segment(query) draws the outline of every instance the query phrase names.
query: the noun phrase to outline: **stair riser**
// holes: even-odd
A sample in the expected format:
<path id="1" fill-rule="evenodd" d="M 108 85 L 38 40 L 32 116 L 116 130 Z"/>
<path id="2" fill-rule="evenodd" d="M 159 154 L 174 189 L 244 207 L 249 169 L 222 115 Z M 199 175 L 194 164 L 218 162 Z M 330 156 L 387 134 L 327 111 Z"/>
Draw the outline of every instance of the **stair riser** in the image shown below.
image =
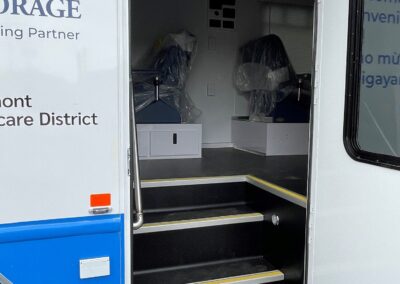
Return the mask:
<path id="1" fill-rule="evenodd" d="M 134 271 L 185 265 L 206 262 L 259 255 L 261 251 L 265 251 L 265 244 L 262 233 L 264 231 L 262 222 L 253 223 L 230 225 L 204 228 L 155 233 L 139 235 L 134 235 Z"/>
<path id="2" fill-rule="evenodd" d="M 285 273 L 285 283 L 292 284 L 303 284 L 304 269 L 305 243 L 306 209 L 282 199 L 264 191 L 258 191 L 252 191 L 252 199 L 258 201 L 251 206 L 259 212 L 263 213 L 265 218 L 263 235 L 266 246 L 263 254 L 268 260 Z M 273 214 L 279 216 L 279 226 L 274 226 L 271 220 Z"/>
<path id="3" fill-rule="evenodd" d="M 248 202 L 248 184 L 244 182 L 239 183 L 226 183 L 222 184 L 200 185 L 166 187 L 150 188 L 144 188 L 142 194 L 143 205 L 145 212 L 164 211 L 176 211 L 182 209 L 193 208 L 200 208 L 215 207 L 224 204 L 242 204 Z"/>

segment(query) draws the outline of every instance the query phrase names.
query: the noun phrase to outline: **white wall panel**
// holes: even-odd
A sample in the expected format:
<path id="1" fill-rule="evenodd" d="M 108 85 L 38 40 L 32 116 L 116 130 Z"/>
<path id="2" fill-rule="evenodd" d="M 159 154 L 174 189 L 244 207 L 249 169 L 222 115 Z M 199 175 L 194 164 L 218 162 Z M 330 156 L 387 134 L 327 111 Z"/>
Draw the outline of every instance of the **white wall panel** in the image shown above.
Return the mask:
<path id="1" fill-rule="evenodd" d="M 31 107 L 0 108 L 1 116 L 33 116 L 34 122 L 33 126 L 0 127 L 1 137 L 0 144 L 0 223 L 8 223 L 35 220 L 72 217 L 89 215 L 90 193 L 111 193 L 113 213 L 121 213 L 119 191 L 124 185 L 120 183 L 121 161 L 121 135 L 122 104 L 120 100 L 126 92 L 127 77 L 123 77 L 125 65 L 120 65 L 124 45 L 123 36 L 118 18 L 118 7 L 122 1 L 106 0 L 100 6 L 96 0 L 81 1 L 79 7 L 80 19 L 63 18 L 2 14 L 2 27 L 12 29 L 23 29 L 24 37 L 19 39 L 3 35 L 0 41 L 0 73 L 1 87 L 0 98 L 14 98 L 30 96 L 31 100 Z M 40 123 L 40 115 L 44 112 L 60 115 L 69 114 L 95 115 L 97 125 L 63 125 L 48 126 Z M 78 39 L 53 39 L 51 30 L 79 33 Z M 30 37 L 28 31 L 33 28 L 51 32 L 49 38 Z M 27 1 L 29 6 L 35 1 Z"/>

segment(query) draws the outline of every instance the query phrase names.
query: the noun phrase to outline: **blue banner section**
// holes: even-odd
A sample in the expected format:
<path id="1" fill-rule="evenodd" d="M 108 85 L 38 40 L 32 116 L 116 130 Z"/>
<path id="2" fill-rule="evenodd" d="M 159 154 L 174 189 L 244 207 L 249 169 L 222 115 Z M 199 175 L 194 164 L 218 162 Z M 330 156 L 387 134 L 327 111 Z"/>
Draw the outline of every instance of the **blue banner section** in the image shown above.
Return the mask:
<path id="1" fill-rule="evenodd" d="M 36 284 L 56 284 L 94 283 L 99 284 L 104 283 L 123 284 L 124 268 L 124 240 L 123 229 L 124 223 L 122 214 L 102 216 L 43 221 L 5 225 L 0 225 L 0 272 L 14 284 L 23 284 L 27 283 Z M 86 259 L 99 258 L 102 257 L 110 257 L 110 276 L 80 280 L 79 260 Z"/>

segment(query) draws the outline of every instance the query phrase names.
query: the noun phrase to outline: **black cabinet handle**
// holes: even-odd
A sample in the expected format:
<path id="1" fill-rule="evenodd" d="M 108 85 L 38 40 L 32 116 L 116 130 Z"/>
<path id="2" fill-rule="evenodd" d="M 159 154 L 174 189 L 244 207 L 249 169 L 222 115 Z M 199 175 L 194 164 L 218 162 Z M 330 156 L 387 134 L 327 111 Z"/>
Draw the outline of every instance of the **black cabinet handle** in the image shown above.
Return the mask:
<path id="1" fill-rule="evenodd" d="M 177 143 L 177 135 L 175 132 L 173 135 L 173 144 L 176 145 Z"/>

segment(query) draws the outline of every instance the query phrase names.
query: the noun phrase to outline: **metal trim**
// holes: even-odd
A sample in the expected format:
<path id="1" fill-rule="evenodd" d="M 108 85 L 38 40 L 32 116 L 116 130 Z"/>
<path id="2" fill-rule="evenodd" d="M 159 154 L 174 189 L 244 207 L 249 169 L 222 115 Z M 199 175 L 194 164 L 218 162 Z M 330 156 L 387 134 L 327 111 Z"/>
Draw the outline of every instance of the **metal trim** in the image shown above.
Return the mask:
<path id="1" fill-rule="evenodd" d="M 135 190 L 134 191 L 134 199 L 135 209 L 130 212 L 134 212 L 135 220 L 132 225 L 133 230 L 136 230 L 143 226 L 144 221 L 143 216 L 143 212 L 141 192 L 140 169 L 139 165 L 138 142 L 137 129 L 135 117 L 134 93 L 133 92 L 132 78 L 130 78 L 130 86 L 129 97 L 130 107 L 129 111 L 130 115 L 130 140 L 131 148 L 130 155 L 131 153 L 130 162 L 130 170 L 131 168 L 130 183 L 131 189 Z"/>

